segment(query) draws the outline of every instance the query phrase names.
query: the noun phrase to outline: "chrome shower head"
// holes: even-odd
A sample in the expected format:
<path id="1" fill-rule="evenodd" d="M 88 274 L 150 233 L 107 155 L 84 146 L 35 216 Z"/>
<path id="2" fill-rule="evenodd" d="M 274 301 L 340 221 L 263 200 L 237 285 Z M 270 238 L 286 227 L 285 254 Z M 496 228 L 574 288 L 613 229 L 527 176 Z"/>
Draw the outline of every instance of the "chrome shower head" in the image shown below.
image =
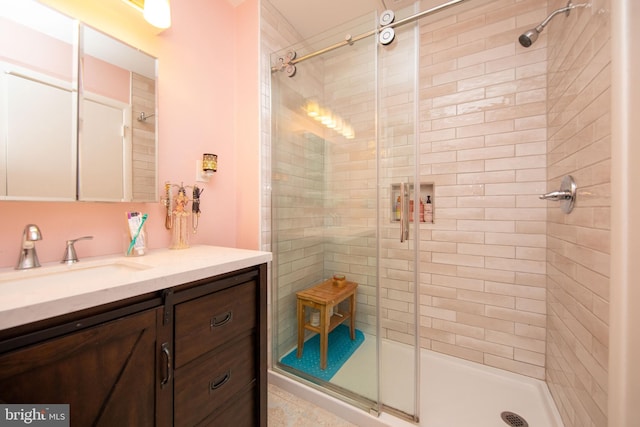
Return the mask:
<path id="1" fill-rule="evenodd" d="M 538 31 L 538 27 L 529 30 L 520 35 L 518 40 L 523 47 L 530 47 L 537 40 L 538 36 L 542 30 L 542 28 L 541 27 Z"/>
<path id="2" fill-rule="evenodd" d="M 523 47 L 529 47 L 537 40 L 538 36 L 543 30 L 546 26 L 556 15 L 560 13 L 565 13 L 567 17 L 570 13 L 570 10 L 580 7 L 589 7 L 590 3 L 577 4 L 575 5 L 571 3 L 571 0 L 569 0 L 566 6 L 562 8 L 558 9 L 554 11 L 539 25 L 532 29 L 528 30 L 522 34 L 520 36 L 518 40 Z"/>

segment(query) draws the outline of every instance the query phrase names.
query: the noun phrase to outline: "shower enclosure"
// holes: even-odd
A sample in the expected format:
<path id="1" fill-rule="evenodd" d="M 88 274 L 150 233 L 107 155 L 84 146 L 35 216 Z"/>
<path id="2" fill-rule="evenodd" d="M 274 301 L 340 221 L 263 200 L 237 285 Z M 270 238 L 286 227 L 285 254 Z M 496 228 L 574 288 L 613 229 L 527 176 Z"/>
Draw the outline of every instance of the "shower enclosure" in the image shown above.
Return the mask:
<path id="1" fill-rule="evenodd" d="M 308 40 L 272 55 L 272 199 L 273 300 L 273 364 L 275 368 L 370 411 L 379 412 L 383 408 L 417 420 L 419 367 L 417 266 L 420 235 L 432 225 L 426 222 L 424 211 L 426 198 L 433 199 L 433 184 L 417 180 L 417 54 L 416 42 L 419 36 L 414 24 L 395 29 L 395 43 L 387 45 L 378 44 L 376 32 L 378 16 L 365 16 L 316 39 Z M 336 273 L 358 284 L 356 295 L 356 329 L 363 333 L 365 339 L 333 377 L 324 379 L 281 362 L 286 355 L 296 351 L 298 331 L 296 293 L 330 279 Z M 349 45 L 309 58 L 302 57 L 336 43 Z M 337 306 L 334 317 L 345 311 L 344 306 Z M 369 34 L 354 43 L 353 35 Z M 329 336 L 329 353 L 335 344 Z M 312 322 L 308 313 L 303 322 Z"/>
<path id="2" fill-rule="evenodd" d="M 299 57 L 347 39 L 346 45 L 272 73 L 274 133 L 269 146 L 273 151 L 273 214 L 274 289 L 273 364 L 296 345 L 295 293 L 339 272 L 358 283 L 357 327 L 368 335 L 350 360 L 355 360 L 374 341 L 376 363 L 355 362 L 359 385 L 372 384 L 364 391 L 340 381 L 340 372 L 327 382 L 305 379 L 342 395 L 364 396 L 376 411 L 386 404 L 414 417 L 418 412 L 394 404 L 389 377 L 411 390 L 414 407 L 419 390 L 424 404 L 419 415 L 426 425 L 467 424 L 450 420 L 454 412 L 467 415 L 466 407 L 427 407 L 444 394 L 432 393 L 437 386 L 450 384 L 450 376 L 438 381 L 425 380 L 421 391 L 412 379 L 406 382 L 394 369 L 409 367 L 409 376 L 417 377 L 416 364 L 404 362 L 398 349 L 388 358 L 385 347 L 406 348 L 415 362 L 416 342 L 422 350 L 422 378 L 434 372 L 429 357 L 445 355 L 454 361 L 541 381 L 540 387 L 551 392 L 566 425 L 606 425 L 608 392 L 610 256 L 616 253 L 610 246 L 611 124 L 610 24 L 607 0 L 568 10 L 566 0 L 473 0 L 395 29 L 395 41 L 382 47 L 369 37 L 348 46 L 361 32 L 354 24 L 336 32 L 332 40 L 311 40 L 291 48 Z M 539 196 L 560 188 L 564 175 L 575 177 L 580 200 L 569 215 Z M 414 207 L 408 241 L 401 242 L 396 205 L 404 206 L 402 184 L 406 184 Z M 339 117 L 333 131 L 308 115 L 316 104 Z M 524 33 L 531 41 L 531 29 L 540 27 L 549 24 L 527 48 L 518 37 Z M 496 426 L 501 411 L 516 409 L 491 408 L 485 425 Z M 448 403 L 459 401 L 467 387 L 457 381 Z M 290 38 L 278 38 L 271 52 L 296 40 L 293 30 Z M 516 410 L 532 419 L 542 411 L 527 407 Z M 272 19 L 270 29 L 277 35 L 282 20 Z M 471 403 L 496 392 L 472 394 Z M 396 22 L 417 12 L 396 12 Z M 274 55 L 272 64 L 287 56 L 287 49 Z M 378 21 L 370 17 L 363 30 L 369 31 Z M 431 207 L 419 202 L 424 195 L 431 195 Z M 421 221 L 420 210 L 434 223 Z M 353 133 L 336 133 L 346 125 Z M 313 150 L 313 159 L 300 154 Z M 562 425 L 542 420 L 541 425 Z"/>

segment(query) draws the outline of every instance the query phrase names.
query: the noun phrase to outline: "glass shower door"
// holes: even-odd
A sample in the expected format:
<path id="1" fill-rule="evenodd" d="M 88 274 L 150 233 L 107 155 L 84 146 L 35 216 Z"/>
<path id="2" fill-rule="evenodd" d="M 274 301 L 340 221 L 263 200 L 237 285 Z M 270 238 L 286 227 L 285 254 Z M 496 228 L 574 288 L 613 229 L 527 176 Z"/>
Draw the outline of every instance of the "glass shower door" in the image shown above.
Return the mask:
<path id="1" fill-rule="evenodd" d="M 420 229 L 425 226 L 424 200 L 429 189 L 425 183 L 418 182 L 416 167 L 418 130 L 416 125 L 418 106 L 416 82 L 417 78 L 417 39 L 419 35 L 414 24 L 394 28 L 395 38 L 391 45 L 379 45 L 378 76 L 378 89 L 379 201 L 379 307 L 380 402 L 387 409 L 417 420 L 419 413 L 419 342 L 417 330 L 418 290 L 418 275 L 417 266 Z M 396 13 L 397 20 L 413 12 L 408 9 Z"/>
<path id="2" fill-rule="evenodd" d="M 378 409 L 377 304 L 376 102 L 375 39 L 371 37 L 358 43 L 297 63 L 295 72 L 274 72 L 272 76 L 272 201 L 273 299 L 274 325 L 272 329 L 274 366 L 344 400 L 349 401 L 369 411 Z M 320 305 L 316 299 L 299 308 L 300 293 L 332 279 L 334 275 L 344 275 L 347 282 L 356 282 L 354 341 L 350 337 L 349 300 L 325 307 L 330 313 L 329 325 L 336 328 L 329 333 L 326 368 L 320 366 Z M 274 54 L 271 63 L 277 64 L 345 39 L 341 29 Z M 373 16 L 367 16 L 350 25 L 349 32 L 373 26 Z M 328 291 L 340 294 L 340 287 L 330 285 Z M 304 341 L 302 346 L 298 345 L 299 333 Z M 302 355 L 298 358 L 298 346 Z"/>
<path id="3" fill-rule="evenodd" d="M 272 248 L 274 255 L 272 288 L 274 320 L 272 331 L 274 367 L 328 393 L 373 412 L 379 412 L 382 406 L 411 418 L 417 417 L 416 314 L 416 239 L 419 229 L 411 219 L 410 207 L 419 205 L 420 186 L 415 186 L 415 67 L 413 30 L 397 30 L 398 43 L 385 47 L 377 45 L 376 35 L 296 64 L 295 68 L 272 73 Z M 319 356 L 311 352 L 318 337 L 316 307 L 306 307 L 302 315 L 298 306 L 299 294 L 335 276 L 344 275 L 347 281 L 357 282 L 355 320 L 356 346 L 347 334 L 346 344 L 329 334 L 326 370 L 300 362 L 312 353 L 310 364 L 317 364 Z M 374 28 L 377 17 L 367 16 L 333 32 L 273 54 L 271 64 L 278 64 L 307 54 L 345 39 L 345 27 L 350 34 L 361 34 Z M 406 184 L 406 217 L 409 231 L 401 243 L 395 203 L 401 184 Z M 336 320 L 348 310 L 346 301 L 334 307 Z M 303 328 L 302 358 L 298 358 L 299 324 L 308 325 Z M 412 217 L 419 222 L 417 207 Z"/>

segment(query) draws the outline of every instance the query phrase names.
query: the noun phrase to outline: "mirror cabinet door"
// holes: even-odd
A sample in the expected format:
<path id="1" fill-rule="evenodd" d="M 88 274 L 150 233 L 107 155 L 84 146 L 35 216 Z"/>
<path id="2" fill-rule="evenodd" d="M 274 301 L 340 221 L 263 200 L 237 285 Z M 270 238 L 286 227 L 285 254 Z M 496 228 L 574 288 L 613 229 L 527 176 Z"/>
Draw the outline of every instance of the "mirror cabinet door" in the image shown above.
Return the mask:
<path id="1" fill-rule="evenodd" d="M 0 199 L 19 200 L 76 200 L 77 115 L 77 69 L 74 65 L 77 59 L 77 23 L 72 19 L 31 1 L 0 2 Z"/>
<path id="2" fill-rule="evenodd" d="M 156 70 L 156 59 L 84 24 L 81 30 L 79 132 L 79 200 L 116 201 L 156 201 Z"/>
<path id="3" fill-rule="evenodd" d="M 0 2 L 0 200 L 61 200 L 157 202 L 157 111 L 156 94 L 157 60 L 141 51 L 32 0 Z"/>

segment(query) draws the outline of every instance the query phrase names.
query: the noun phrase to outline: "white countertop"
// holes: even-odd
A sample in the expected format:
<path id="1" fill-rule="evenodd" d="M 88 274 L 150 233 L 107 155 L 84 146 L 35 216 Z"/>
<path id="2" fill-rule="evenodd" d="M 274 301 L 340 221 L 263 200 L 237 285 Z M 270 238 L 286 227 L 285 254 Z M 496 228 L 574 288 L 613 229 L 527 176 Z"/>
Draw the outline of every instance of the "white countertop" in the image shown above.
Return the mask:
<path id="1" fill-rule="evenodd" d="M 149 251 L 146 255 L 137 257 L 113 256 L 86 258 L 75 264 L 47 263 L 38 268 L 26 270 L 0 269 L 0 330 L 124 299 L 272 261 L 272 254 L 267 252 L 212 246 L 194 246 L 187 249 L 178 250 L 160 249 Z"/>

